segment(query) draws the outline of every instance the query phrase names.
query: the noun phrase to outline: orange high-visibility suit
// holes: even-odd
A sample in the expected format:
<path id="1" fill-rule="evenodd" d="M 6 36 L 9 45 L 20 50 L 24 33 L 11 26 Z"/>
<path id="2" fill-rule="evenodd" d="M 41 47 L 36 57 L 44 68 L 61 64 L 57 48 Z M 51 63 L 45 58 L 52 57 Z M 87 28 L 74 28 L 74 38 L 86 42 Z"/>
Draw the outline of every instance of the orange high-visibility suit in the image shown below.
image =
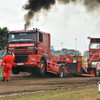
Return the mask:
<path id="1" fill-rule="evenodd" d="M 14 54 L 12 55 L 8 55 L 4 57 L 1 63 L 1 67 L 2 66 L 4 65 L 3 70 L 3 79 L 5 76 L 7 81 L 8 80 L 9 80 L 12 67 L 13 60 L 15 59 L 15 55 Z M 5 66 L 4 64 L 5 62 Z M 7 75 L 8 76 L 6 76 L 6 75 Z"/>

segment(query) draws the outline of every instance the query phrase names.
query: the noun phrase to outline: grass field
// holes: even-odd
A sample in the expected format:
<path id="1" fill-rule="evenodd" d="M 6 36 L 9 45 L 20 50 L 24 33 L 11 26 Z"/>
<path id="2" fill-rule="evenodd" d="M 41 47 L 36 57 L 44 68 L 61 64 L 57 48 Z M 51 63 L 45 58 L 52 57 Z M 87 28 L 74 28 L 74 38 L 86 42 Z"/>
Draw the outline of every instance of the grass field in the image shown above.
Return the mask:
<path id="1" fill-rule="evenodd" d="M 36 93 L 32 94 L 22 95 L 10 97 L 6 97 L 0 98 L 0 100 L 100 100 L 99 97 L 100 99 L 100 93 L 98 93 L 98 88 L 96 87 L 92 87 L 88 88 L 77 89 L 71 90 L 61 90 L 57 91 L 59 90 L 53 91 L 40 93 Z"/>

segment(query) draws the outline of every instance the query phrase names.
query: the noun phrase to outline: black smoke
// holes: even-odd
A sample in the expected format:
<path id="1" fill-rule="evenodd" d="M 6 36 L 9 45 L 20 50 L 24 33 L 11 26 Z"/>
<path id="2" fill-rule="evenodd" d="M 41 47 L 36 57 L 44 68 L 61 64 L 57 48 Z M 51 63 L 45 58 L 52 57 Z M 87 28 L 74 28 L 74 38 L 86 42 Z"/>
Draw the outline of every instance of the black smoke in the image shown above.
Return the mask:
<path id="1" fill-rule="evenodd" d="M 52 7 L 53 6 L 54 6 L 57 1 L 60 3 L 65 4 L 72 2 L 78 2 L 83 1 L 83 3 L 86 7 L 88 12 L 89 11 L 93 11 L 99 7 L 100 7 L 100 0 L 32 0 L 28 0 L 26 4 L 23 6 L 24 10 L 27 10 L 29 12 L 25 15 L 24 16 L 25 23 L 24 28 L 26 29 L 31 26 L 31 20 L 33 19 L 34 20 L 35 13 L 36 15 L 38 13 L 43 9 L 47 11 L 51 9 Z"/>
<path id="2" fill-rule="evenodd" d="M 25 22 L 26 22 L 24 27 L 25 27 L 26 30 L 31 24 L 31 20 L 34 16 L 35 14 L 40 12 L 41 10 L 42 9 L 49 10 L 52 6 L 53 5 L 55 4 L 55 0 L 29 0 L 27 1 L 29 2 L 22 7 L 26 10 L 28 10 L 28 12 L 24 17 Z"/>
<path id="3" fill-rule="evenodd" d="M 84 2 L 85 7 L 86 5 L 87 11 L 93 11 L 97 9 L 98 8 L 100 8 L 100 0 L 83 0 Z"/>

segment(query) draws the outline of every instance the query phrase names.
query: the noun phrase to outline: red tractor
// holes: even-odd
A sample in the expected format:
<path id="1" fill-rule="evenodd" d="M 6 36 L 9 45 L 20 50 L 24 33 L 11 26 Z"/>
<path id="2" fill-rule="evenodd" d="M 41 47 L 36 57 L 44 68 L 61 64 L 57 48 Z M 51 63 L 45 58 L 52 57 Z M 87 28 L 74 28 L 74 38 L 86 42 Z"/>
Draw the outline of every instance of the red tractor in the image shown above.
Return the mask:
<path id="1" fill-rule="evenodd" d="M 39 74 L 44 75 L 48 72 L 52 73 L 57 74 L 60 76 L 58 77 L 63 77 L 64 71 L 62 65 L 58 63 L 59 59 L 59 57 L 53 56 L 51 55 L 50 46 L 50 34 L 45 32 L 43 32 L 36 28 L 37 29 L 29 30 L 20 30 L 10 31 L 8 35 L 8 45 L 7 50 L 12 51 L 10 52 L 14 52 L 15 56 L 15 58 L 12 69 L 12 73 L 15 74 L 19 74 L 19 72 L 30 72 Z"/>
<path id="2" fill-rule="evenodd" d="M 87 71 L 89 72 L 92 71 L 95 75 L 96 76 L 100 76 L 100 38 L 90 38 L 89 51 L 88 65 Z"/>

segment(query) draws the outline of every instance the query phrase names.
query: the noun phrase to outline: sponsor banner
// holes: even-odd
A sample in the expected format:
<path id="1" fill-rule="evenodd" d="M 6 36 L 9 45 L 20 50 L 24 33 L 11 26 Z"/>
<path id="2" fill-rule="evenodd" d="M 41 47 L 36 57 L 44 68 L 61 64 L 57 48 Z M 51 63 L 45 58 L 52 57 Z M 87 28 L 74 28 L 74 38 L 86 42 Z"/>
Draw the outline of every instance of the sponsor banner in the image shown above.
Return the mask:
<path id="1" fill-rule="evenodd" d="M 9 44 L 8 47 L 23 47 L 34 46 L 34 43 L 22 43 L 18 44 Z"/>

